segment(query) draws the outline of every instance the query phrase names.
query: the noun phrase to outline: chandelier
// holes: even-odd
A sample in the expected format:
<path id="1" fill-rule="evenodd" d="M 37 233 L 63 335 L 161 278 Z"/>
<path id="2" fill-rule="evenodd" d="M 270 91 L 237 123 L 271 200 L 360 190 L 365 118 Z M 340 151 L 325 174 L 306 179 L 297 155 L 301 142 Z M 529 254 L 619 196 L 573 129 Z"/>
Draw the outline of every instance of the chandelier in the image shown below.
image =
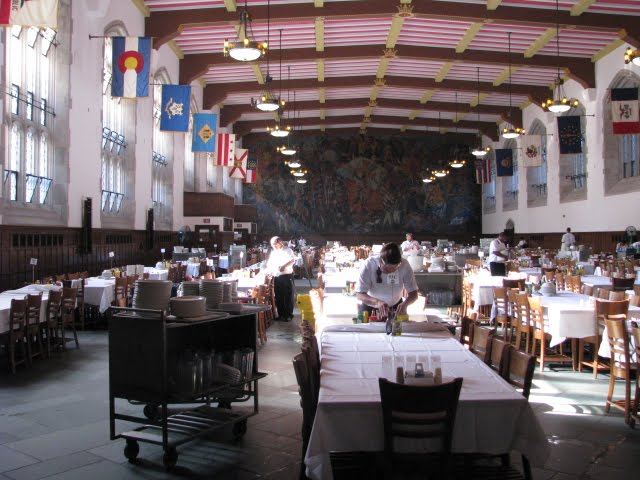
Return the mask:
<path id="1" fill-rule="evenodd" d="M 285 106 L 285 101 L 271 92 L 270 85 L 273 79 L 270 75 L 269 62 L 269 56 L 266 56 L 267 71 L 264 83 L 264 93 L 257 99 L 251 99 L 251 105 L 261 111 L 270 112 L 276 111 Z M 270 40 L 270 0 L 267 5 L 267 45 Z"/>
<path id="2" fill-rule="evenodd" d="M 477 143 L 475 147 L 471 151 L 472 155 L 473 155 L 477 158 L 481 158 L 485 156 L 491 149 L 490 147 L 482 147 L 482 135 L 479 128 L 478 134 Z M 480 67 L 477 67 L 477 103 L 476 105 L 477 119 L 478 125 L 480 122 Z"/>
<path id="3" fill-rule="evenodd" d="M 457 146 L 453 151 L 453 159 L 449 161 L 449 166 L 455 169 L 462 168 L 466 164 L 466 160 L 462 158 L 462 152 Z M 455 130 L 457 137 L 458 129 L 458 109 L 457 94 L 457 90 L 455 93 L 455 116 L 454 121 L 456 125 Z"/>
<path id="4" fill-rule="evenodd" d="M 624 60 L 625 64 L 633 63 L 634 65 L 639 66 L 640 66 L 640 56 L 639 51 L 631 48 L 628 48 L 625 52 L 624 56 Z"/>
<path id="5" fill-rule="evenodd" d="M 245 0 L 245 5 L 243 10 L 240 15 L 238 35 L 235 41 L 230 41 L 225 38 L 223 48 L 223 53 L 225 57 L 230 57 L 238 61 L 247 62 L 254 61 L 263 56 L 265 56 L 268 48 L 268 40 L 260 43 L 251 39 L 252 32 L 251 25 L 252 18 L 247 9 L 247 0 Z"/>
<path id="6" fill-rule="evenodd" d="M 276 125 L 273 127 L 267 127 L 267 131 L 273 136 L 279 138 L 287 137 L 291 130 L 291 126 L 281 126 L 281 115 L 278 115 Z M 280 29 L 280 46 L 279 71 L 280 77 L 279 81 L 280 83 L 280 99 L 282 96 L 282 29 Z"/>
<path id="7" fill-rule="evenodd" d="M 526 133 L 524 129 L 519 127 L 514 127 L 513 125 L 509 125 L 509 126 L 502 129 L 501 134 L 503 138 L 508 139 L 513 139 L 525 134 Z M 512 96 L 511 67 L 511 54 L 510 50 L 511 42 L 511 32 L 508 32 L 508 67 L 509 89 L 509 116 L 511 119 L 512 107 Z"/>
<path id="8" fill-rule="evenodd" d="M 307 183 L 307 180 L 303 178 L 299 178 L 295 180 L 297 181 L 296 182 L 300 184 L 303 184 Z"/>
<path id="9" fill-rule="evenodd" d="M 287 136 L 287 140 L 286 145 L 282 145 L 276 148 L 276 150 L 284 155 L 291 156 L 296 154 L 297 150 L 295 146 L 291 146 L 290 136 Z M 291 130 L 292 132 L 295 131 L 295 121 L 296 119 L 295 117 L 296 109 L 295 92 L 294 90 L 293 113 L 293 127 Z M 290 65 L 287 70 L 289 70 L 288 77 L 290 83 Z M 287 98 L 288 102 L 291 99 L 288 92 Z"/>
<path id="10" fill-rule="evenodd" d="M 427 173 L 423 179 L 422 180 L 425 184 L 431 183 L 436 180 L 436 177 L 434 175 Z"/>
<path id="11" fill-rule="evenodd" d="M 286 162 L 285 163 L 286 166 L 292 169 L 296 169 L 301 167 L 301 164 L 299 160 L 297 159 L 293 159 L 293 160 Z"/>
<path id="12" fill-rule="evenodd" d="M 295 154 L 297 151 L 295 148 L 288 145 L 284 145 L 277 147 L 275 150 L 282 154 L 290 156 Z"/>
<path id="13" fill-rule="evenodd" d="M 433 171 L 433 175 L 438 178 L 442 178 L 448 175 L 449 173 L 449 171 L 445 169 L 438 169 Z"/>
<path id="14" fill-rule="evenodd" d="M 308 170 L 298 169 L 293 169 L 295 170 L 291 170 L 291 174 L 295 177 L 303 177 L 306 175 L 307 171 Z"/>
<path id="15" fill-rule="evenodd" d="M 556 0 L 556 47 L 557 69 L 557 76 L 554 82 L 553 92 L 551 97 L 546 100 L 541 105 L 542 108 L 553 113 L 563 113 L 569 111 L 571 108 L 579 105 L 578 99 L 570 99 L 566 97 L 563 86 L 564 81 L 560 75 L 560 44 L 559 13 L 559 2 Z"/>

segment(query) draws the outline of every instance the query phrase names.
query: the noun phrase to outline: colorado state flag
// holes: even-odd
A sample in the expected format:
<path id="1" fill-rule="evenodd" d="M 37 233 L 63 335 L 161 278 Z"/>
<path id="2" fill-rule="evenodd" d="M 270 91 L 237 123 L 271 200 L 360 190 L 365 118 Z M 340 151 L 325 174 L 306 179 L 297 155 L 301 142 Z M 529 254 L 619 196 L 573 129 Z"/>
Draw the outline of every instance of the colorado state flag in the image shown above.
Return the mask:
<path id="1" fill-rule="evenodd" d="M 112 87 L 111 92 L 112 96 L 129 98 L 144 97 L 148 96 L 150 64 L 151 44 L 151 37 L 112 37 Z"/>
<path id="2" fill-rule="evenodd" d="M 162 85 L 160 131 L 171 131 L 188 132 L 190 105 L 191 87 L 184 85 Z"/>
<path id="3" fill-rule="evenodd" d="M 196 113 L 194 116 L 192 138 L 192 152 L 215 152 L 215 147 L 216 125 L 217 115 L 209 113 Z"/>

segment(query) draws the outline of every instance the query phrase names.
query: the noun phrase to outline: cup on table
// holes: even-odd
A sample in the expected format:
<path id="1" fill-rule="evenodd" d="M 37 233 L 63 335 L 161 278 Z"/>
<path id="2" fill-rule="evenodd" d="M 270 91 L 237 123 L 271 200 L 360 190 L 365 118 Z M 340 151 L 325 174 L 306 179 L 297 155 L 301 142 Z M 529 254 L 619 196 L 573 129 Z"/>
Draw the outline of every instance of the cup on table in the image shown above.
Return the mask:
<path id="1" fill-rule="evenodd" d="M 432 355 L 431 358 L 431 365 L 434 375 L 434 383 L 438 384 L 442 382 L 442 378 L 441 359 L 440 355 Z"/>
<path id="2" fill-rule="evenodd" d="M 404 364 L 405 360 L 404 355 L 403 355 L 399 353 L 394 353 L 393 356 L 393 363 L 394 361 L 393 368 L 394 373 L 398 367 L 403 367 L 403 370 L 405 365 Z"/>
<path id="3" fill-rule="evenodd" d="M 424 372 L 428 372 L 431 371 L 430 361 L 429 358 L 430 354 L 423 354 L 417 356 L 417 363 L 422 363 Z"/>
<path id="4" fill-rule="evenodd" d="M 407 354 L 405 357 L 405 371 L 409 373 L 410 375 L 414 375 L 415 371 L 416 361 L 416 355 L 414 354 Z"/>
<path id="5" fill-rule="evenodd" d="M 382 354 L 382 377 L 383 377 L 389 380 L 393 380 L 394 378 L 393 358 L 393 354 Z"/>

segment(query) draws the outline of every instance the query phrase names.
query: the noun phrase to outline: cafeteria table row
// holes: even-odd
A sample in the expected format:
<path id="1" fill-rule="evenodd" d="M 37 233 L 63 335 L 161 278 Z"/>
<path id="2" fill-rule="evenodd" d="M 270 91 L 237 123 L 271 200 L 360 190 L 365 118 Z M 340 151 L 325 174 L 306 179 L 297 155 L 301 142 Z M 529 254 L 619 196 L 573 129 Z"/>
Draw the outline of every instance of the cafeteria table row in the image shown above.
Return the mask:
<path id="1" fill-rule="evenodd" d="M 389 375 L 388 369 L 383 371 L 382 356 L 437 355 L 441 358 L 443 382 L 460 376 L 464 379 L 454 428 L 453 451 L 459 453 L 503 454 L 514 450 L 525 453 L 532 465 L 543 465 L 550 451 L 544 432 L 527 400 L 502 378 L 462 345 L 447 332 L 442 330 L 410 333 L 395 337 L 384 334 L 346 329 L 342 331 L 324 331 L 320 336 L 321 368 L 319 402 L 305 459 L 308 476 L 314 479 L 332 479 L 329 455 L 330 451 L 383 451 L 383 431 L 378 378 Z M 405 448 L 412 448 L 410 439 Z"/>

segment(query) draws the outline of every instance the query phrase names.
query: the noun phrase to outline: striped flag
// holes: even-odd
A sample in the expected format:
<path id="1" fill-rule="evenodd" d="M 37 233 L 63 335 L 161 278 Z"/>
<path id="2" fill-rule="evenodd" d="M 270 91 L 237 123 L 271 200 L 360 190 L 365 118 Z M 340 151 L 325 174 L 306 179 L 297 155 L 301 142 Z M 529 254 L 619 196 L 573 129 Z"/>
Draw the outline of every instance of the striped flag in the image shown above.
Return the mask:
<path id="1" fill-rule="evenodd" d="M 116 97 L 132 98 L 141 97 L 147 97 L 149 88 L 150 57 L 151 53 L 151 37 L 112 37 L 112 75 L 111 96 Z"/>
<path id="2" fill-rule="evenodd" d="M 633 134 L 640 133 L 640 120 L 638 96 L 638 87 L 626 88 L 612 89 L 611 94 L 612 122 L 613 134 Z"/>
<path id="3" fill-rule="evenodd" d="M 476 161 L 476 184 L 483 184 L 492 182 L 491 167 L 491 158 L 484 158 Z"/>
<path id="4" fill-rule="evenodd" d="M 0 0 L 0 25 L 16 25 L 25 26 L 48 27 L 53 29 L 57 29 L 58 0 Z"/>
<path id="5" fill-rule="evenodd" d="M 247 159 L 248 155 L 248 149 L 235 148 L 233 167 L 230 171 L 228 175 L 232 178 L 236 178 L 240 179 L 245 180 L 246 176 Z"/>
<path id="6" fill-rule="evenodd" d="M 235 147 L 235 134 L 228 134 L 218 134 L 217 139 L 217 157 L 216 166 L 232 166 L 234 161 Z"/>
<path id="7" fill-rule="evenodd" d="M 243 183 L 255 183 L 257 176 L 257 159 L 254 157 L 252 157 L 247 159 L 246 177 Z"/>

